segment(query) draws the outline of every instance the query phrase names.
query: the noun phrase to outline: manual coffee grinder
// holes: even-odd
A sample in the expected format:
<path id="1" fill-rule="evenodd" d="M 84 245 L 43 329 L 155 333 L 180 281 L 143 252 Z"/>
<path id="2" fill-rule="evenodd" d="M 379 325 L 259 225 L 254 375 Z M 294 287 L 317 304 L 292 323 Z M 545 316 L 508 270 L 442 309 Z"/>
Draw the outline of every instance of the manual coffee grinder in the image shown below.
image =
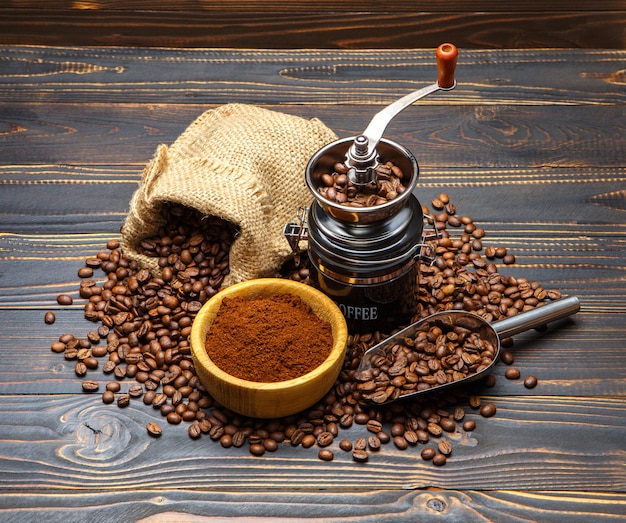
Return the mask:
<path id="1" fill-rule="evenodd" d="M 454 74 L 457 58 L 457 48 L 451 44 L 441 44 L 437 50 L 438 82 L 403 97 L 376 114 L 362 134 L 333 142 L 319 150 L 310 160 L 306 169 L 306 184 L 314 196 L 313 204 L 299 216 L 300 223 L 289 222 L 283 231 L 295 252 L 302 239 L 308 240 L 310 283 L 334 300 L 343 313 L 351 332 L 390 331 L 409 322 L 416 311 L 418 297 L 419 267 L 426 243 L 424 216 L 421 205 L 414 194 L 419 172 L 416 159 L 406 147 L 381 137 L 389 122 L 401 111 L 418 100 L 439 90 L 452 90 L 456 85 Z"/>

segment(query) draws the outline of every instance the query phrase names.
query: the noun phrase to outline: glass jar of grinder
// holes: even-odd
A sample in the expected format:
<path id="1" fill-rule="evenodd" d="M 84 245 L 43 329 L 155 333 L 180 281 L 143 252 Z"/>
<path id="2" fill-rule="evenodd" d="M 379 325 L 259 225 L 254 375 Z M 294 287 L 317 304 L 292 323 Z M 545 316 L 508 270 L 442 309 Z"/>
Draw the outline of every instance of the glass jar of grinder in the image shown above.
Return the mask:
<path id="1" fill-rule="evenodd" d="M 300 214 L 299 223 L 289 222 L 284 232 L 295 253 L 302 239 L 308 240 L 310 283 L 329 296 L 341 308 L 351 332 L 372 332 L 379 329 L 389 331 L 409 322 L 416 311 L 418 297 L 419 267 L 426 239 L 422 208 L 414 193 L 419 173 L 417 161 L 405 147 L 381 137 L 389 122 L 401 111 L 416 101 L 438 90 L 452 90 L 456 85 L 454 74 L 457 58 L 457 48 L 451 44 L 441 44 L 436 51 L 438 78 L 436 83 L 406 95 L 376 114 L 362 134 L 332 142 L 318 151 L 309 161 L 305 175 L 307 186 L 315 197 L 311 206 Z"/>

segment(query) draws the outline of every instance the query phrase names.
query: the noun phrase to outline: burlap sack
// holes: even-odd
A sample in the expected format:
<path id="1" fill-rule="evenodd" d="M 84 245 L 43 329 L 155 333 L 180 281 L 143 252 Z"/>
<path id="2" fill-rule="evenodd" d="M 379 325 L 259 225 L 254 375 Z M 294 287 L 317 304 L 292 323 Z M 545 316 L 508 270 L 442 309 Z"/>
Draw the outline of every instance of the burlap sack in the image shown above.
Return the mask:
<path id="1" fill-rule="evenodd" d="M 163 223 L 161 208 L 166 203 L 177 203 L 196 209 L 206 215 L 217 216 L 237 225 L 241 232 L 230 250 L 230 274 L 224 281 L 224 286 L 253 278 L 273 276 L 292 252 L 283 234 L 284 224 L 293 220 L 299 208 L 311 204 L 312 196 L 305 183 L 304 174 L 307 161 L 321 147 L 337 139 L 336 135 L 317 119 L 309 120 L 249 105 L 229 104 L 206 112 L 193 122 L 171 146 L 160 145 L 151 161 L 144 170 L 140 186 L 133 196 L 122 233 L 122 247 L 125 254 L 156 274 L 161 273 L 156 259 L 141 254 L 139 245 L 142 239 L 155 234 Z"/>

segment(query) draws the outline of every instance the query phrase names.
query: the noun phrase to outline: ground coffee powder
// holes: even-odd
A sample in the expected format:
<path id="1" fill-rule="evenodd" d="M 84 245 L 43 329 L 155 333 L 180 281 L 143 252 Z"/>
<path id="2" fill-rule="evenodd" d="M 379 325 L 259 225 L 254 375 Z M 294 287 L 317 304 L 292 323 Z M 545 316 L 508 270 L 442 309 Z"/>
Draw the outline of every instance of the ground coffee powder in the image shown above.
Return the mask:
<path id="1" fill-rule="evenodd" d="M 250 298 L 238 297 L 224 299 L 207 335 L 205 346 L 208 355 L 217 366 L 232 376 L 255 382 L 279 382 L 303 376 L 323 363 L 330 353 L 333 342 L 332 331 L 329 323 L 319 318 L 301 298 L 288 294 L 276 294 L 271 296 Z"/>

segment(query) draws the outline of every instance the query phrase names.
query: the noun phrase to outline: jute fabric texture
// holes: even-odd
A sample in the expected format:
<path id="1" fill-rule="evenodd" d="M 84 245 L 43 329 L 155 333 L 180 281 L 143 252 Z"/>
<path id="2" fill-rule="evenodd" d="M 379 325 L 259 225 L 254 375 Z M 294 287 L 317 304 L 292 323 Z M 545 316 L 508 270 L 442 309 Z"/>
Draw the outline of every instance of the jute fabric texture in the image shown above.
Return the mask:
<path id="1" fill-rule="evenodd" d="M 139 187 L 131 199 L 129 212 L 122 230 L 122 246 L 124 253 L 155 274 L 161 273 L 157 259 L 142 255 L 140 241 L 155 234 L 163 224 L 163 205 L 170 203 L 180 204 L 210 215 L 220 217 L 236 225 L 240 231 L 230 250 L 230 273 L 224 281 L 224 286 L 253 278 L 274 276 L 292 252 L 283 234 L 284 225 L 295 218 L 299 208 L 309 206 L 313 198 L 305 182 L 305 169 L 309 159 L 318 149 L 337 139 L 336 135 L 319 120 L 299 117 L 244 104 L 228 104 L 205 112 L 195 120 L 171 146 L 160 145 L 144 170 Z"/>

